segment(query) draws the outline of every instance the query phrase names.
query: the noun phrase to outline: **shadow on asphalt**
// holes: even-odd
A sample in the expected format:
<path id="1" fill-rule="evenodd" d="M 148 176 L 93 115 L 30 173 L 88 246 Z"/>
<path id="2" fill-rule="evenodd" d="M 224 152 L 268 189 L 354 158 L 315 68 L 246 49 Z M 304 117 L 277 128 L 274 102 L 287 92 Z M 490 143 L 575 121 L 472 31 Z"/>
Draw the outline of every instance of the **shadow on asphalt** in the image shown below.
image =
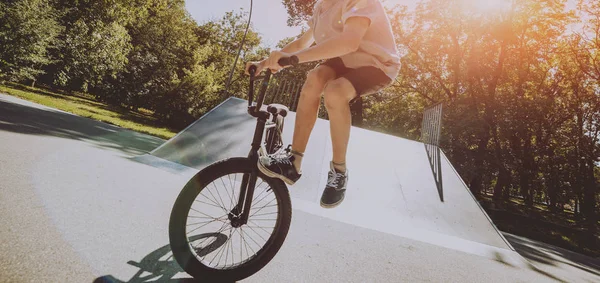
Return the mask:
<path id="1" fill-rule="evenodd" d="M 595 259 L 591 257 L 576 253 L 557 247 L 539 242 L 532 241 L 528 239 L 505 233 L 503 233 L 505 237 L 511 244 L 518 253 L 527 259 L 533 262 L 552 266 L 556 266 L 559 264 L 565 264 L 579 269 L 595 276 L 600 276 L 600 259 Z M 539 272 L 546 273 L 536 268 L 531 268 Z M 554 277 L 548 274 L 545 274 L 547 276 Z"/>
<path id="2" fill-rule="evenodd" d="M 23 105 L 4 100 L 0 96 L 0 131 L 4 131 L 22 134 L 46 136 L 51 136 L 68 139 L 90 142 L 99 148 L 117 150 L 129 154 L 136 155 L 145 153 L 154 149 L 164 142 L 162 139 L 123 129 L 112 125 L 50 109 L 42 109 Z"/>
<path id="3" fill-rule="evenodd" d="M 144 257 L 139 263 L 131 260 L 126 263 L 141 269 L 129 279 L 125 281 L 118 279 L 111 275 L 106 275 L 95 279 L 92 283 L 141 283 L 146 282 L 169 283 L 179 283 L 208 282 L 191 278 L 173 278 L 177 275 L 185 272 L 178 264 L 173 257 L 170 245 L 165 245 Z M 210 238 L 215 238 L 214 241 L 201 250 L 196 251 L 202 256 L 210 253 L 222 246 L 227 242 L 227 236 L 221 233 L 207 233 L 190 237 L 190 241 L 196 241 L 204 239 L 203 242 Z"/>

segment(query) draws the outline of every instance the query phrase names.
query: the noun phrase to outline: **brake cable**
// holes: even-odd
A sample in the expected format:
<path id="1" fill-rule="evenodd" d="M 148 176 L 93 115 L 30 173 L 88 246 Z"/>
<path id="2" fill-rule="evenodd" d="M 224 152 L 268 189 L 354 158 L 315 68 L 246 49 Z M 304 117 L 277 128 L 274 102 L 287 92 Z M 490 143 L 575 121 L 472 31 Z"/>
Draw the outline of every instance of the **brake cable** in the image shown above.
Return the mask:
<path id="1" fill-rule="evenodd" d="M 225 88 L 224 93 L 227 94 L 230 87 L 231 82 L 235 68 L 237 64 L 238 59 L 240 55 L 245 42 L 246 38 L 249 28 L 251 22 L 253 6 L 253 0 L 250 0 L 250 9 L 249 16 L 247 24 L 243 38 L 239 48 L 238 51 L 237 55 L 235 59 L 226 84 Z"/>

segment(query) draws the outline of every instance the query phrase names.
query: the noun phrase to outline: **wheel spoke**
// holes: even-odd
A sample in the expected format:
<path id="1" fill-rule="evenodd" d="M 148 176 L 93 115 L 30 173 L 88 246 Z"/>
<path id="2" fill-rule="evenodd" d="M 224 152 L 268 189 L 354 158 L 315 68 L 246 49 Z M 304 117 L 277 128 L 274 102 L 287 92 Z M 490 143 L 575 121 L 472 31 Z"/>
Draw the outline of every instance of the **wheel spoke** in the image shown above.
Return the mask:
<path id="1" fill-rule="evenodd" d="M 244 246 L 246 250 L 246 254 L 249 256 L 250 256 L 250 252 L 248 250 L 248 244 L 245 239 L 243 231 L 243 227 L 239 227 L 241 228 L 239 229 L 241 238 L 244 244 Z M 250 246 L 250 250 L 252 250 L 251 248 Z M 254 251 L 253 252 L 254 254 Z"/>
<path id="2" fill-rule="evenodd" d="M 232 266 L 233 266 L 235 262 L 234 259 L 234 249 L 233 247 L 234 241 L 233 239 L 234 233 L 231 233 L 231 242 L 230 240 L 231 254 Z"/>
<path id="3" fill-rule="evenodd" d="M 263 226 L 259 226 L 257 224 L 252 221 L 249 221 L 255 225 L 257 225 L 257 226 L 252 226 L 246 225 L 249 226 L 251 228 L 255 227 L 258 228 L 262 229 L 262 230 L 268 234 L 272 233 L 270 232 L 266 230 L 265 230 Z M 274 228 L 272 227 L 266 227 L 269 228 Z"/>
<path id="4" fill-rule="evenodd" d="M 222 217 L 227 215 L 227 213 L 225 210 L 226 214 L 221 216 L 217 218 L 215 218 L 215 217 L 199 211 L 193 208 L 191 208 L 189 209 L 195 212 L 199 213 L 213 219 L 218 219 Z"/>
<path id="5" fill-rule="evenodd" d="M 225 203 L 223 201 L 219 192 L 220 190 L 216 187 L 217 186 L 213 184 L 213 186 L 216 190 L 217 196 L 218 196 L 220 201 L 222 201 L 219 203 L 221 203 L 223 208 L 226 210 L 224 207 L 225 207 Z"/>
<path id="6" fill-rule="evenodd" d="M 203 219 L 217 219 L 219 218 L 212 217 L 196 216 L 188 216 L 188 218 L 192 218 Z"/>
<path id="7" fill-rule="evenodd" d="M 264 184 L 264 181 L 261 179 L 259 184 L 255 186 L 258 188 L 260 188 L 261 185 Z"/>
<path id="8" fill-rule="evenodd" d="M 255 209 L 264 208 L 271 207 L 275 207 L 279 206 L 276 204 L 272 204 L 274 205 L 267 205 L 260 207 L 254 207 L 250 208 L 250 210 Z"/>
<path id="9" fill-rule="evenodd" d="M 187 233 L 185 234 L 189 234 L 209 224 L 213 222 L 208 222 L 210 223 L 207 223 L 199 227 L 195 228 Z M 223 223 L 226 224 L 226 223 L 227 222 Z"/>
<path id="10" fill-rule="evenodd" d="M 255 215 L 257 215 L 258 211 L 259 212 L 266 207 L 268 207 L 266 206 L 272 203 L 270 202 L 274 202 L 272 201 L 277 199 L 274 199 L 272 200 L 264 206 L 259 209 L 256 211 L 251 215 L 248 217 L 251 217 Z"/>
<path id="11" fill-rule="evenodd" d="M 220 254 L 219 258 L 217 262 L 220 262 L 221 258 L 222 258 L 224 249 L 222 248 L 221 248 L 218 254 Z M 225 247 L 229 241 L 229 237 L 227 241 L 225 244 Z M 234 228 L 232 227 L 230 228 L 228 229 L 230 230 Z M 212 259 L 211 262 L 208 264 L 212 264 Z M 216 255 L 214 259 L 213 257 L 213 261 L 216 257 Z"/>
<path id="12" fill-rule="evenodd" d="M 253 202 L 254 203 L 257 201 L 255 200 L 262 196 L 265 192 L 268 194 L 268 191 L 264 190 L 262 192 L 254 197 Z"/>
<path id="13" fill-rule="evenodd" d="M 231 178 L 231 177 L 232 176 L 228 175 L 231 186 L 231 193 L 232 197 L 231 202 L 231 207 L 233 208 L 235 204 L 235 200 L 237 199 L 235 196 L 235 190 L 234 185 L 237 184 L 237 174 L 234 174 L 234 179 L 232 183 Z"/>
<path id="14" fill-rule="evenodd" d="M 270 187 L 268 183 L 266 183 L 266 187 L 263 188 L 263 192 L 269 193 L 270 191 L 269 189 Z M 261 185 L 265 183 L 263 182 L 261 182 Z M 259 186 L 260 188 L 260 185 Z"/>
<path id="15" fill-rule="evenodd" d="M 227 267 L 227 262 L 229 255 L 229 247 L 231 247 L 231 242 L 232 244 L 231 238 L 232 240 L 231 236 L 233 232 L 233 229 L 231 229 L 229 235 L 228 239 L 226 243 L 225 256 L 225 267 Z"/>
<path id="16" fill-rule="evenodd" d="M 224 231 L 224 227 L 226 226 L 227 222 L 224 222 L 219 230 L 214 234 L 218 234 L 217 235 L 223 232 L 221 231 Z M 199 248 L 197 247 L 201 245 L 206 242 L 210 237 L 206 237 L 208 238 L 204 238 L 198 245 L 198 246 L 194 246 L 195 249 L 197 249 Z M 188 232 L 187 234 L 189 234 Z"/>
<path id="17" fill-rule="evenodd" d="M 240 229 L 236 229 L 236 230 L 238 233 L 240 240 L 240 262 L 244 261 L 243 260 L 243 242 L 242 244 L 243 237 L 242 239 Z"/>
<path id="18" fill-rule="evenodd" d="M 269 213 L 255 214 L 252 215 L 255 216 L 253 215 L 257 216 L 262 216 L 266 215 L 277 214 L 277 212 L 271 212 Z"/>
<path id="19" fill-rule="evenodd" d="M 205 196 L 205 198 L 214 204 L 216 204 L 213 206 L 220 208 L 223 212 L 227 213 L 227 210 L 219 203 L 218 202 L 218 201 L 212 199 L 207 196 Z M 212 193 L 211 193 L 209 188 L 207 186 L 206 190 L 212 195 Z"/>
<path id="20" fill-rule="evenodd" d="M 212 223 L 216 221 L 219 221 L 219 219 L 213 219 L 215 220 L 207 221 L 197 222 L 185 225 L 188 226 L 190 226 L 202 224 L 207 223 Z"/>
<path id="21" fill-rule="evenodd" d="M 223 207 L 215 205 L 216 204 L 213 204 L 201 201 L 197 199 L 193 201 L 209 205 L 215 207 L 222 209 L 223 209 Z"/>
<path id="22" fill-rule="evenodd" d="M 207 185 L 206 189 L 210 194 L 213 198 L 214 199 L 214 203 L 218 205 L 225 211 L 227 210 L 224 208 L 224 204 L 220 203 L 213 193 L 210 187 L 208 186 Z M 214 188 L 216 186 L 212 183 L 211 183 Z M 217 190 L 218 192 L 218 189 Z"/>
<path id="23" fill-rule="evenodd" d="M 229 194 L 229 190 L 228 190 L 226 185 L 224 181 L 223 182 L 223 178 L 220 178 L 221 181 L 223 185 L 224 189 L 224 190 L 229 198 L 230 208 L 233 208 L 232 196 Z M 229 181 L 230 179 L 228 175 Z M 231 185 L 231 180 L 230 183 Z"/>
<path id="24" fill-rule="evenodd" d="M 255 231 L 252 226 L 248 226 L 251 230 L 255 232 L 263 241 L 265 241 L 266 244 L 267 240 L 262 237 L 257 231 L 256 233 L 256 229 Z"/>
<path id="25" fill-rule="evenodd" d="M 268 196 L 268 194 L 263 197 L 258 201 L 254 203 L 254 201 L 252 202 L 256 205 L 257 205 L 262 201 Z"/>
<path id="26" fill-rule="evenodd" d="M 217 189 L 216 191 L 218 196 L 220 197 L 218 198 L 222 201 L 221 202 L 225 208 L 225 201 L 224 203 L 222 196 L 221 198 L 220 190 Z M 223 184 L 222 178 L 220 178 L 220 179 Z M 213 187 L 217 188 L 216 185 Z M 225 191 L 227 191 L 226 189 Z"/>
<path id="27" fill-rule="evenodd" d="M 206 221 L 198 222 L 191 224 L 190 224 L 185 225 L 188 226 L 198 224 L 209 222 L 219 221 L 223 222 L 227 219 L 226 215 L 224 215 L 218 218 L 210 218 L 214 220 L 210 221 Z M 187 218 L 197 218 L 206 219 L 206 217 L 200 217 L 190 216 Z M 226 219 L 221 219 L 224 218 Z"/>
<path id="28" fill-rule="evenodd" d="M 248 235 L 242 228 L 242 232 L 254 242 L 259 248 L 260 250 L 260 246 L 252 237 L 248 236 Z M 249 246 L 253 253 L 254 256 L 256 253 L 252 248 L 250 245 Z"/>

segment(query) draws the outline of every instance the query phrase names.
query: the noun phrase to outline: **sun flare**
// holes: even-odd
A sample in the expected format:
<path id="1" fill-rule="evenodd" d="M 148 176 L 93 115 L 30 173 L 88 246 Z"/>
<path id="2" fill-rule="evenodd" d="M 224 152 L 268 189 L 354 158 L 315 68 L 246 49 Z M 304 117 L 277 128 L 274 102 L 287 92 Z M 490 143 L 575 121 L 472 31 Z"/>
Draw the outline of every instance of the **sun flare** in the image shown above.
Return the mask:
<path id="1" fill-rule="evenodd" d="M 485 12 L 504 11 L 508 9 L 511 5 L 511 0 L 469 0 L 469 3 L 470 1 L 472 5 L 471 7 L 476 10 L 480 12 Z"/>

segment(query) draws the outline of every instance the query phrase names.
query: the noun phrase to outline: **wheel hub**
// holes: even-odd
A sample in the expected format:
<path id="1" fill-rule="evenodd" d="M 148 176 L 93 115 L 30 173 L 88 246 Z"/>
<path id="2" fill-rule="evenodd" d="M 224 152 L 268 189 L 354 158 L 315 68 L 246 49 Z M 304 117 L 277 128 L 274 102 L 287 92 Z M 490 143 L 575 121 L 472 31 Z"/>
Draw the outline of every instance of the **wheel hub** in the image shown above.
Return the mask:
<path id="1" fill-rule="evenodd" d="M 243 225 L 242 221 L 239 216 L 236 215 L 232 212 L 231 211 L 228 215 L 228 219 L 230 220 L 232 227 L 237 228 Z"/>

